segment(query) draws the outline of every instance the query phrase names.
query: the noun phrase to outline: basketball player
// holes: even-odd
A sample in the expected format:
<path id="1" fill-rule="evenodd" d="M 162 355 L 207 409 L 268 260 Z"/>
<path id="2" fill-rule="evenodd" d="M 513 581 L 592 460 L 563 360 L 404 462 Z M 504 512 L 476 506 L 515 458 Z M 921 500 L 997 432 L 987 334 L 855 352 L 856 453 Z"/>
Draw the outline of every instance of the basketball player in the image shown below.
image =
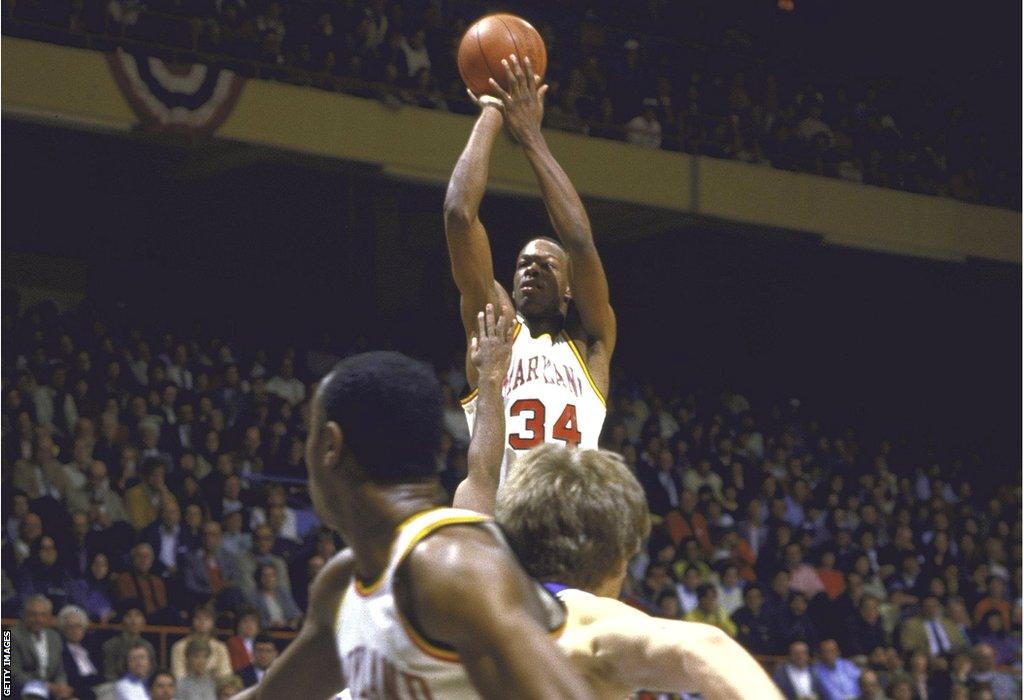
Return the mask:
<path id="1" fill-rule="evenodd" d="M 715 626 L 655 618 L 617 601 L 629 561 L 637 552 L 650 527 L 647 503 L 642 487 L 619 456 L 608 451 L 570 449 L 553 445 L 541 445 L 518 457 L 494 499 L 497 467 L 503 451 L 503 412 L 499 391 L 511 349 L 503 319 L 494 320 L 491 305 L 478 317 L 478 330 L 470 345 L 479 380 L 479 412 L 469 448 L 469 474 L 456 492 L 455 505 L 494 513 L 527 571 L 545 584 L 565 605 L 570 619 L 558 641 L 587 679 L 599 698 L 624 698 L 639 690 L 671 692 L 699 692 L 704 698 L 782 698 L 778 690 L 759 664 L 738 644 Z"/>
<path id="2" fill-rule="evenodd" d="M 433 454 L 441 432 L 441 391 L 432 369 L 395 352 L 373 352 L 347 358 L 323 379 L 313 399 L 306 453 L 313 504 L 323 522 L 339 531 L 351 546 L 328 563 L 311 585 L 309 609 L 301 632 L 259 683 L 245 697 L 328 699 L 347 686 L 353 697 L 410 699 L 487 697 L 528 698 L 591 698 L 591 691 L 548 635 L 565 622 L 563 606 L 519 568 L 493 521 L 474 512 L 440 507 L 446 498 L 434 470 Z"/>
<path id="3" fill-rule="evenodd" d="M 445 200 L 445 229 L 455 282 L 461 294 L 461 314 L 468 342 L 475 330 L 476 316 L 489 303 L 498 309 L 514 306 L 517 313 L 512 361 L 502 390 L 506 417 L 506 449 L 501 474 L 513 456 L 545 442 L 596 449 L 606 412 L 605 403 L 609 382 L 609 365 L 616 341 L 616 320 L 609 301 L 608 285 L 583 204 L 568 177 L 550 152 L 540 129 L 546 85 L 539 86 L 527 56 L 521 60 L 514 55 L 502 63 L 510 84 L 507 92 L 491 81 L 499 97 L 473 97 L 482 109 L 467 144 L 454 169 Z M 491 149 L 504 124 L 522 147 L 538 181 L 558 241 L 543 236 L 530 240 L 517 256 L 511 299 L 495 278 L 489 242 L 478 211 L 486 187 Z M 477 374 L 467 351 L 466 368 L 471 394 L 462 401 L 472 434 L 476 411 Z"/>

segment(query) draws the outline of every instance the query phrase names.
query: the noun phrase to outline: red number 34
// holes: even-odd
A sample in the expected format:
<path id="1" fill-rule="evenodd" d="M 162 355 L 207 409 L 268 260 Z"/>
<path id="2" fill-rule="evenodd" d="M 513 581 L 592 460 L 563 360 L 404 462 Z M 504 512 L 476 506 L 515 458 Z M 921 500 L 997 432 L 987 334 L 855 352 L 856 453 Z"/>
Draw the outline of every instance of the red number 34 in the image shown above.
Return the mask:
<path id="1" fill-rule="evenodd" d="M 526 450 L 545 442 L 545 425 L 546 409 L 543 403 L 537 399 L 521 399 L 514 402 L 510 408 L 510 416 L 518 416 L 526 411 L 530 413 L 525 422 L 525 432 L 529 434 L 519 433 L 509 435 L 509 446 L 517 450 Z M 552 438 L 565 442 L 567 446 L 574 447 L 579 445 L 582 437 L 577 427 L 576 407 L 571 404 L 567 404 L 552 428 Z"/>

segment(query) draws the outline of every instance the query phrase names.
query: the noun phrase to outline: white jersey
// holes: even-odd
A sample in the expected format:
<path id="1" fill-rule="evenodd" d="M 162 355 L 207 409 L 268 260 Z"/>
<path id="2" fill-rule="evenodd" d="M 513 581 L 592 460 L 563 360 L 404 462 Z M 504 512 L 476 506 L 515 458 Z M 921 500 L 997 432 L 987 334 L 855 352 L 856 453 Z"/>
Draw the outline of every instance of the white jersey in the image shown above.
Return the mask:
<path id="1" fill-rule="evenodd" d="M 437 508 L 417 513 L 398 527 L 388 565 L 377 580 L 369 585 L 362 584 L 354 577 L 345 592 L 335 626 L 336 646 L 350 697 L 357 700 L 380 698 L 391 700 L 429 700 L 435 698 L 451 698 L 455 700 L 479 697 L 455 651 L 437 646 L 421 636 L 399 610 L 393 589 L 393 578 L 397 569 L 417 544 L 442 527 L 458 524 L 477 524 L 486 528 L 508 548 L 500 530 L 490 518 L 471 511 L 451 508 Z M 547 602 L 549 629 L 560 629 L 565 622 L 565 612 L 556 599 L 537 585 L 543 601 Z"/>
<path id="2" fill-rule="evenodd" d="M 513 343 L 510 367 L 502 385 L 505 416 L 506 447 L 500 474 L 500 482 L 504 483 L 508 468 L 517 453 L 524 452 L 539 444 L 550 443 L 596 450 L 606 414 L 605 399 L 593 379 L 582 355 L 575 343 L 564 330 L 553 338 L 548 332 L 534 338 L 520 317 L 513 331 Z M 477 389 L 461 401 L 472 436 L 476 410 Z"/>

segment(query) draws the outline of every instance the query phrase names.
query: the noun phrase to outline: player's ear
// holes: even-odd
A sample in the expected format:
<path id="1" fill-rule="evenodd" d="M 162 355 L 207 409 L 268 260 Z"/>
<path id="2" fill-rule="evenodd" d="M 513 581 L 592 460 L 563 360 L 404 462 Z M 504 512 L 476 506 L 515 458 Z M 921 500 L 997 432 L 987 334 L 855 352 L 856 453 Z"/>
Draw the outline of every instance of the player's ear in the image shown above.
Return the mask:
<path id="1" fill-rule="evenodd" d="M 324 455 L 324 462 L 332 466 L 340 462 L 344 441 L 344 436 L 341 428 L 335 421 L 328 421 L 325 425 L 323 431 L 324 439 L 326 442 L 326 447 Z"/>

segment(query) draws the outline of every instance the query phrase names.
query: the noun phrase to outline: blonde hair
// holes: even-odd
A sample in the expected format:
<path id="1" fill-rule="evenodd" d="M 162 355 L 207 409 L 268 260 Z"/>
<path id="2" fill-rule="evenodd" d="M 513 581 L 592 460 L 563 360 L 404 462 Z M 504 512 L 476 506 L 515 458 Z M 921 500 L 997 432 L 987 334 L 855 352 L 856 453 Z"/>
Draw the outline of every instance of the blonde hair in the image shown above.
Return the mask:
<path id="1" fill-rule="evenodd" d="M 541 445 L 518 457 L 497 496 L 495 516 L 524 567 L 535 578 L 586 590 L 595 588 L 635 555 L 650 530 L 648 507 L 643 489 L 619 454 L 604 450 L 572 450 L 554 445 Z"/>

